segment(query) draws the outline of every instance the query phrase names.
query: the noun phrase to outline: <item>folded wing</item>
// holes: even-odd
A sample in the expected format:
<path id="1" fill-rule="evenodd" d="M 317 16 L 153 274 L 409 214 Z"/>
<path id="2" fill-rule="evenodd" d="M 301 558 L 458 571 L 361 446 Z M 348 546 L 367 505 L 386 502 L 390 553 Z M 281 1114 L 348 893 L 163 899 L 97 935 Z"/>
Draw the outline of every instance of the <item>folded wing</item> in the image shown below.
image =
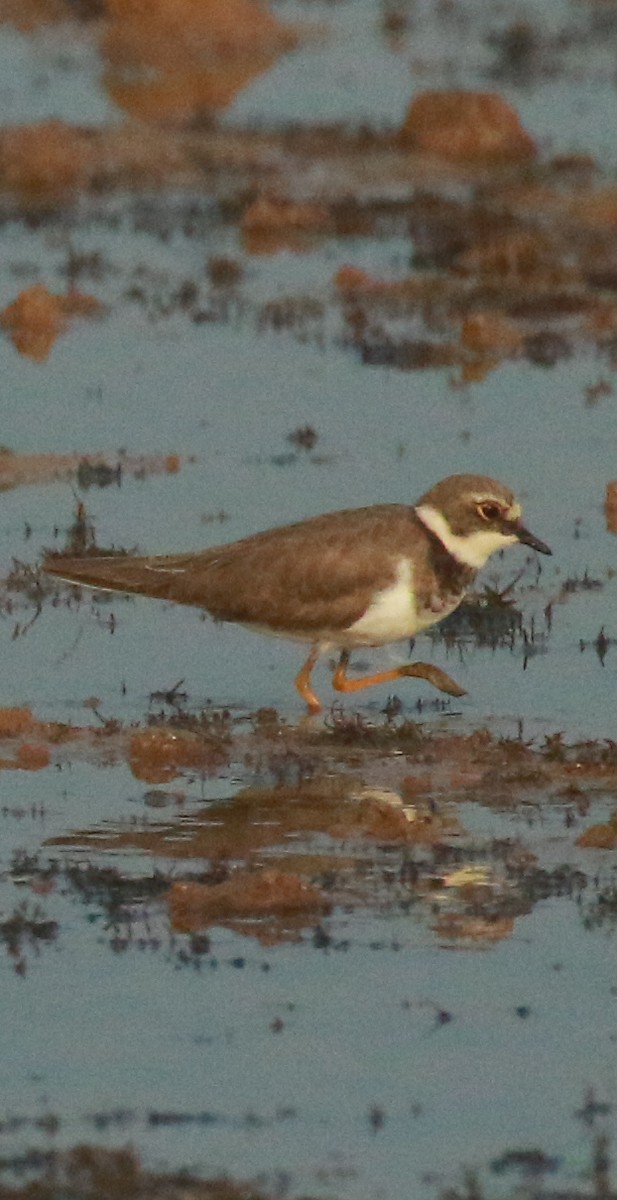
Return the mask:
<path id="1" fill-rule="evenodd" d="M 373 599 L 376 577 L 384 587 L 395 580 L 401 556 L 408 553 L 417 531 L 413 511 L 405 506 L 387 505 L 327 515 L 263 533 L 230 544 L 199 552 L 167 556 L 116 556 L 73 558 L 54 556 L 46 561 L 45 570 L 68 581 L 99 589 L 135 593 L 202 607 L 217 619 L 259 626 L 281 633 L 318 634 L 324 630 L 345 629 L 360 618 Z"/>

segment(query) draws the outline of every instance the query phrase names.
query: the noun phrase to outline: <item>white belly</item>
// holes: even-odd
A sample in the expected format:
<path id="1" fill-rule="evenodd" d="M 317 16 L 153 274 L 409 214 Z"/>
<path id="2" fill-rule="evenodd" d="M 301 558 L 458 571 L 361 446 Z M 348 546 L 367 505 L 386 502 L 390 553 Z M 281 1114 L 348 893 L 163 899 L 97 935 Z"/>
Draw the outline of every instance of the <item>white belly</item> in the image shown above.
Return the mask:
<path id="1" fill-rule="evenodd" d="M 380 645 L 413 636 L 419 627 L 413 590 L 411 562 L 407 559 L 401 559 L 395 583 L 377 593 L 372 603 L 363 616 L 345 631 L 345 642 L 346 646 L 363 645 Z"/>
<path id="2" fill-rule="evenodd" d="M 381 645 L 411 637 L 441 620 L 457 608 L 462 598 L 462 594 L 433 595 L 429 606 L 418 610 L 413 584 L 413 568 L 409 559 L 402 559 L 399 566 L 396 582 L 378 593 L 366 613 L 345 632 L 344 645 L 348 647 L 359 645 Z"/>

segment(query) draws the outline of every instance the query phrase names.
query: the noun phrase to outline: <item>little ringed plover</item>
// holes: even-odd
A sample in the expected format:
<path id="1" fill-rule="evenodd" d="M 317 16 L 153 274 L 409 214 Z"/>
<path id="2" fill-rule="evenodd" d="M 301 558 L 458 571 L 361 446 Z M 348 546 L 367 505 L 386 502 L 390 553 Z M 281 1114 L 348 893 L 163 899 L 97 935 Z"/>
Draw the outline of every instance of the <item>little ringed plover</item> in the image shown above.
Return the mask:
<path id="1" fill-rule="evenodd" d="M 294 683 L 312 713 L 322 708 L 310 678 L 320 654 L 335 649 L 341 652 L 331 680 L 336 691 L 349 692 L 408 676 L 421 676 L 443 691 L 459 697 L 465 692 L 443 670 L 418 661 L 351 680 L 346 674 L 350 653 L 356 647 L 381 645 L 411 637 L 444 618 L 459 605 L 479 569 L 494 552 L 520 542 L 547 556 L 552 551 L 522 524 L 522 509 L 510 489 L 487 476 L 452 475 L 429 489 L 415 505 L 385 504 L 329 513 L 252 535 L 236 542 L 191 553 L 160 556 L 49 556 L 44 570 L 72 583 L 98 589 L 140 594 L 200 607 L 218 620 L 238 623 L 257 631 L 310 643 L 310 651 Z"/>

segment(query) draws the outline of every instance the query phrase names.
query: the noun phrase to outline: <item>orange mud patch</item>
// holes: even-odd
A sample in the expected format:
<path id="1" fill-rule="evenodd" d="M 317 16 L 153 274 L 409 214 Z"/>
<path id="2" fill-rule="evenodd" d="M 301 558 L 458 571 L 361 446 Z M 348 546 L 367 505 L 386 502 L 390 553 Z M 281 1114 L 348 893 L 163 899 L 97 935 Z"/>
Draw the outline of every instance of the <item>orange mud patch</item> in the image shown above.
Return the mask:
<path id="1" fill-rule="evenodd" d="M 21 736 L 25 733 L 31 733 L 40 727 L 40 722 L 37 721 L 29 707 L 12 707 L 0 707 L 0 738 L 8 738 Z"/>
<path id="2" fill-rule="evenodd" d="M 142 120 L 167 123 L 183 123 L 207 116 L 229 104 L 243 88 L 274 65 L 281 54 L 297 45 L 297 33 L 277 19 L 261 0 L 175 0 L 107 0 L 108 21 L 101 43 L 101 51 L 108 65 L 103 81 L 113 101 L 132 115 Z"/>
<path id="3" fill-rule="evenodd" d="M 520 350 L 523 340 L 523 333 L 512 320 L 491 312 L 476 312 L 466 317 L 461 328 L 461 341 L 463 348 L 475 354 L 495 356 L 499 359 L 512 356 Z"/>
<path id="4" fill-rule="evenodd" d="M 236 869 L 226 881 L 211 885 L 190 882 L 174 884 L 167 895 L 172 925 L 181 932 L 203 929 L 215 924 L 221 924 L 241 930 L 244 924 L 239 918 L 261 921 L 277 917 L 277 924 L 292 916 L 294 930 L 314 922 L 316 915 L 327 914 L 332 907 L 331 902 L 320 889 L 293 872 L 268 868 L 258 871 Z"/>
<path id="5" fill-rule="evenodd" d="M 42 195 L 50 201 L 86 186 L 96 170 L 98 147 L 88 131 L 71 126 L 59 120 L 52 120 L 36 124 L 6 128 L 0 131 L 0 159 L 2 163 L 2 187 L 16 193 L 26 199 L 38 200 Z"/>
<path id="6" fill-rule="evenodd" d="M 577 845 L 584 848 L 601 849 L 615 849 L 617 846 L 617 812 L 605 823 L 592 825 L 579 835 L 576 841 Z"/>
<path id="7" fill-rule="evenodd" d="M 536 156 L 536 145 L 531 136 L 525 131 L 515 110 L 497 93 L 454 91 L 425 91 L 413 99 L 400 133 L 401 141 L 412 148 L 453 160 L 500 163 L 527 160 Z"/>
<path id="8" fill-rule="evenodd" d="M 22 770 L 37 771 L 45 768 L 51 764 L 51 749 L 43 743 L 35 743 L 25 742 L 17 747 L 14 757 L 10 758 L 0 757 L 0 770 Z"/>
<path id="9" fill-rule="evenodd" d="M 128 455 L 112 462 L 101 454 L 56 454 L 52 453 L 38 454 L 25 454 L 15 453 L 5 448 L 0 448 L 0 491 L 20 486 L 45 484 L 75 478 L 78 474 L 90 471 L 94 479 L 97 473 L 103 472 L 120 478 L 124 471 L 139 479 L 152 474 L 177 473 L 183 462 L 178 454 L 143 456 Z"/>
<path id="10" fill-rule="evenodd" d="M 18 294 L 18 298 L 0 312 L 0 325 L 7 331 L 14 346 L 22 354 L 37 362 L 45 362 L 58 336 L 66 330 L 72 318 L 99 316 L 105 308 L 96 298 L 73 291 L 64 296 L 51 294 L 43 284 L 36 284 Z"/>
<path id="11" fill-rule="evenodd" d="M 189 731 L 154 728 L 140 731 L 131 735 L 128 750 L 129 767 L 136 778 L 151 783 L 166 782 L 186 769 L 203 771 L 211 774 L 227 764 L 229 757 L 228 750 L 223 739 L 205 738 Z"/>
<path id="12" fill-rule="evenodd" d="M 243 214 L 240 224 L 243 246 L 248 253 L 257 254 L 273 253 L 283 249 L 290 249 L 297 252 L 313 249 L 317 235 L 324 235 L 333 233 L 333 225 L 328 209 L 320 205 L 295 203 L 278 199 L 262 197 L 249 206 Z"/>
<path id="13" fill-rule="evenodd" d="M 1 707 L 0 712 L 0 740 L 29 739 L 20 740 L 20 744 L 14 749 L 10 758 L 0 754 L 0 769 L 41 770 L 50 764 L 52 755 L 51 748 L 46 742 L 50 728 L 37 720 L 29 707 Z M 34 742 L 33 738 L 41 739 Z"/>
<path id="14" fill-rule="evenodd" d="M 48 766 L 51 761 L 51 751 L 46 745 L 35 743 L 23 743 L 17 750 L 15 767 L 18 769 L 29 770 L 40 770 Z M 5 767 L 8 765 L 5 761 L 2 765 Z"/>

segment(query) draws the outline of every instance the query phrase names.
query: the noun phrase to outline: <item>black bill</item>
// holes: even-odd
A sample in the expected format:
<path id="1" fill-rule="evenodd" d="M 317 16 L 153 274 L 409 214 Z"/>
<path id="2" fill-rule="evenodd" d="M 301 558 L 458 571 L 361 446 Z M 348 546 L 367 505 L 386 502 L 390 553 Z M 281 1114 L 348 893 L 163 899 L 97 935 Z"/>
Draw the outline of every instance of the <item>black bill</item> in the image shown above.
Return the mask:
<path id="1" fill-rule="evenodd" d="M 543 542 L 539 539 L 523 526 L 519 525 L 516 530 L 516 535 L 519 541 L 524 544 L 529 546 L 541 554 L 552 555 L 552 551 L 547 544 Z"/>

